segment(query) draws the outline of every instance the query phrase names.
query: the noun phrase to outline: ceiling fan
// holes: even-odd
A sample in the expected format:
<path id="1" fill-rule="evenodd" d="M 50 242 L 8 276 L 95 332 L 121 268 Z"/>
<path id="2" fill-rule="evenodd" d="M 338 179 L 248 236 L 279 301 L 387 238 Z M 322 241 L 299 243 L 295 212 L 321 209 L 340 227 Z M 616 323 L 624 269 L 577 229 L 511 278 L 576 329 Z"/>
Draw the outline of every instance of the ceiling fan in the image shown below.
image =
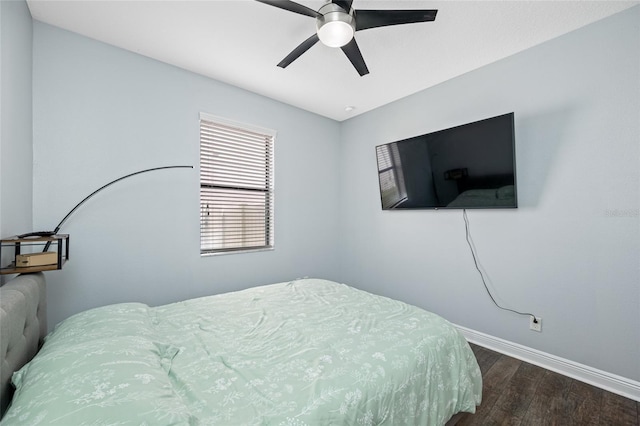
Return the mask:
<path id="1" fill-rule="evenodd" d="M 356 31 L 385 26 L 432 21 L 436 18 L 437 10 L 356 10 L 351 7 L 353 0 L 334 0 L 325 4 L 317 11 L 292 1 L 286 0 L 256 0 L 256 1 L 306 16 L 316 18 L 317 32 L 303 42 L 297 47 L 278 64 L 280 68 L 285 68 L 319 41 L 330 47 L 340 47 L 360 75 L 363 76 L 369 73 L 368 69 L 354 37 Z"/>

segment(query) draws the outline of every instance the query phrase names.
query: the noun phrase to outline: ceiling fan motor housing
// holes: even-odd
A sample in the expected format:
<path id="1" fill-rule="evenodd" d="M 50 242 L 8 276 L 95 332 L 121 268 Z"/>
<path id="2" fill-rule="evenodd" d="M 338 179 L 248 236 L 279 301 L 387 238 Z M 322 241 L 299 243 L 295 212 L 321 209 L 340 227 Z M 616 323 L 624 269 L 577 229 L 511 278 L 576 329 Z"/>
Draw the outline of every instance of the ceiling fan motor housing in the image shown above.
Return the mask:
<path id="1" fill-rule="evenodd" d="M 322 43 L 330 47 L 342 47 L 352 40 L 356 29 L 355 20 L 350 12 L 345 10 L 341 7 L 334 3 L 327 3 L 317 12 L 321 14 L 317 19 L 317 33 Z"/>

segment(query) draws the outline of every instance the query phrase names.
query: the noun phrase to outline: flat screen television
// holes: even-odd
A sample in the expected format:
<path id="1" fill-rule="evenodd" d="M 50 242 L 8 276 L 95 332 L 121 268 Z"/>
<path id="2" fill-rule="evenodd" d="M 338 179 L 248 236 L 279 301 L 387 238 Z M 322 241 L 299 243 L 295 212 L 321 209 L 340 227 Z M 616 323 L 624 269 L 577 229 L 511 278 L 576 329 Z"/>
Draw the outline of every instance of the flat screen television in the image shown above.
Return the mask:
<path id="1" fill-rule="evenodd" d="M 382 210 L 401 209 L 480 209 L 517 208 L 514 122 L 514 112 L 378 146 L 376 150 Z"/>

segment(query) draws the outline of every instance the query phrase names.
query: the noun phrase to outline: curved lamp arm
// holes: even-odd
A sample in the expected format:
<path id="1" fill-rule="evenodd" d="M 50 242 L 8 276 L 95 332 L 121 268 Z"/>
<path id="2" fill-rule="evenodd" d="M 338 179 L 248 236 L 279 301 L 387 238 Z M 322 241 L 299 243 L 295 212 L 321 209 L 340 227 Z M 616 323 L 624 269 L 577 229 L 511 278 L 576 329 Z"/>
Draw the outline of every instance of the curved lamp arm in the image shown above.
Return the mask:
<path id="1" fill-rule="evenodd" d="M 48 236 L 55 235 L 66 221 L 80 206 L 99 192 L 115 183 L 130 177 L 144 173 L 159 170 L 177 168 L 193 168 L 193 166 L 166 166 L 162 167 L 157 167 L 143 170 L 123 176 L 110 182 L 94 191 L 77 204 L 60 222 L 53 231 L 37 232 L 21 235 L 17 237 L 23 238 L 27 236 Z M 43 249 L 43 252 L 47 252 L 52 242 L 48 241 Z"/>

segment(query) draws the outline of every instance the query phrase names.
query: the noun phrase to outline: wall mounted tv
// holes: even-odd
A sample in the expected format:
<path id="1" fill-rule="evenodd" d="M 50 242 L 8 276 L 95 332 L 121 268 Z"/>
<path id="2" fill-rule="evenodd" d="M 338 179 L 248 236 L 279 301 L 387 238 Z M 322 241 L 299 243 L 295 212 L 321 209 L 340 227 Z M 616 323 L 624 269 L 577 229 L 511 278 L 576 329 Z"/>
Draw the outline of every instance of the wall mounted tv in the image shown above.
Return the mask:
<path id="1" fill-rule="evenodd" d="M 514 112 L 382 145 L 376 147 L 382 209 L 472 209 L 517 208 L 514 123 Z"/>

